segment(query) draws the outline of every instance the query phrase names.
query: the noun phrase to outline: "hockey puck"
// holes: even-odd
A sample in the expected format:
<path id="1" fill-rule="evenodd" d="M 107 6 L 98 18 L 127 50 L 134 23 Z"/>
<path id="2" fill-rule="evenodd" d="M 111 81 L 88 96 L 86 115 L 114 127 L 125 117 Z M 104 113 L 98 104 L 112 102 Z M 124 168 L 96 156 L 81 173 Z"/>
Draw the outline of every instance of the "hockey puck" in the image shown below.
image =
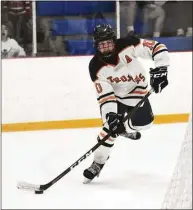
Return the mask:
<path id="1" fill-rule="evenodd" d="M 43 191 L 35 191 L 35 194 L 43 194 Z"/>

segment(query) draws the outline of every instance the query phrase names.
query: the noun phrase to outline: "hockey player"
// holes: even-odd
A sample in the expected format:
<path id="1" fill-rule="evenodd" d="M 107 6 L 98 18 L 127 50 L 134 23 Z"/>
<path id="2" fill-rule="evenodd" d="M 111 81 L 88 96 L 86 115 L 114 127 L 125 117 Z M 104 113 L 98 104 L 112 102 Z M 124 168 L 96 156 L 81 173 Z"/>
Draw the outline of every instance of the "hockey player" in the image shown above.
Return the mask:
<path id="1" fill-rule="evenodd" d="M 24 50 L 17 42 L 17 41 L 9 37 L 9 32 L 8 28 L 4 23 L 1 28 L 2 37 L 1 52 L 2 58 L 6 58 L 21 57 L 25 57 L 26 55 L 25 51 Z"/>
<path id="2" fill-rule="evenodd" d="M 119 135 L 136 140 L 141 137 L 140 130 L 150 127 L 153 122 L 154 118 L 150 104 L 148 99 L 129 120 L 124 123 L 122 121 L 124 115 L 132 110 L 135 105 L 143 98 L 148 91 L 148 81 L 145 70 L 142 64 L 138 59 L 138 57 L 154 60 L 155 69 L 150 69 L 150 84 L 156 93 L 160 93 L 168 84 L 167 75 L 167 68 L 169 65 L 169 56 L 167 47 L 163 44 L 152 40 L 141 39 L 133 36 L 131 37 L 116 39 L 116 36 L 111 26 L 107 24 L 96 25 L 93 35 L 94 44 L 96 48 L 96 52 L 89 64 L 89 68 L 90 76 L 96 88 L 98 102 L 100 106 L 101 115 L 103 123 L 103 127 L 97 139 L 99 141 L 110 131 L 114 134 L 94 152 L 94 160 L 90 167 L 83 171 L 85 179 L 84 184 L 94 179 L 100 172 L 108 158 L 112 149 L 115 140 Z"/>

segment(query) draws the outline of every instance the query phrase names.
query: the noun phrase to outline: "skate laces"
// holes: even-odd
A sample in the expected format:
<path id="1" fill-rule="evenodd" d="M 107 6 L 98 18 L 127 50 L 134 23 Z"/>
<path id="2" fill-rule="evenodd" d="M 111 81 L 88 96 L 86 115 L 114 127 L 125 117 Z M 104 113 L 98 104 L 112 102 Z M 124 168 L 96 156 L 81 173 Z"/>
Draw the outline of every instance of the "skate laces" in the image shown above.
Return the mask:
<path id="1" fill-rule="evenodd" d="M 95 162 L 91 163 L 93 164 L 87 169 L 92 173 L 95 174 L 99 173 L 101 169 L 100 165 Z"/>

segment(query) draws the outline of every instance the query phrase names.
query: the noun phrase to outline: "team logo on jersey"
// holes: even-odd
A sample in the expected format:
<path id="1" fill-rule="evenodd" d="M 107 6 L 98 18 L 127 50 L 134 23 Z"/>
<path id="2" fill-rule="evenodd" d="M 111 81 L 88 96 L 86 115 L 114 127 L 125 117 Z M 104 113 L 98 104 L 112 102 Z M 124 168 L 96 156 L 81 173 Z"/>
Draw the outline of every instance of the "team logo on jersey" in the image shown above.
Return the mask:
<path id="1" fill-rule="evenodd" d="M 139 84 L 142 80 L 144 83 L 145 79 L 145 75 L 144 77 L 140 72 L 140 74 L 135 76 L 135 78 L 131 77 L 133 76 L 128 75 L 126 76 L 124 75 L 120 77 L 113 77 L 111 76 L 106 79 L 110 80 L 111 83 L 127 82 L 131 82 L 131 81 L 136 83 Z"/>

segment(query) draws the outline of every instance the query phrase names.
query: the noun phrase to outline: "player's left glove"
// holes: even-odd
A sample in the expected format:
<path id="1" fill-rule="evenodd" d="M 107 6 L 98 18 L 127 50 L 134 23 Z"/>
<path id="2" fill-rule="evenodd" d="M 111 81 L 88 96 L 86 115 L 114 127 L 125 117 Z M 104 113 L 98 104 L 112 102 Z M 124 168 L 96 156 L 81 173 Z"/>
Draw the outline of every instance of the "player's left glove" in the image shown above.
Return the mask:
<path id="1" fill-rule="evenodd" d="M 160 93 L 162 90 L 163 89 L 168 85 L 167 74 L 167 67 L 165 66 L 161 67 L 158 67 L 154 69 L 151 68 L 150 71 L 150 84 L 154 90 L 156 94 L 157 93 Z"/>
<path id="2" fill-rule="evenodd" d="M 112 133 L 112 137 L 116 138 L 118 136 L 125 131 L 125 129 L 124 125 L 122 121 L 123 115 L 111 112 L 107 113 L 106 117 L 108 125 L 109 125 L 109 129 Z"/>

